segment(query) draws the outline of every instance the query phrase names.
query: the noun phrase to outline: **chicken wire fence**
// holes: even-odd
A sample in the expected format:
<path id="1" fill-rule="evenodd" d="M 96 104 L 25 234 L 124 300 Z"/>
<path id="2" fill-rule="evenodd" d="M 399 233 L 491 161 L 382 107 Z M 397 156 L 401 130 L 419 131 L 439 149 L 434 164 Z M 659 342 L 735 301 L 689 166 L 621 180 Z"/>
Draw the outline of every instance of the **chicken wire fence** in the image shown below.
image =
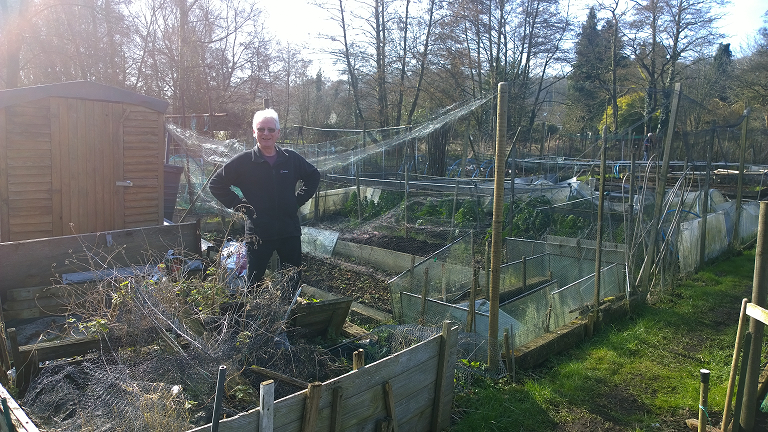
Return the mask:
<path id="1" fill-rule="evenodd" d="M 552 243 L 508 238 L 506 248 L 508 254 L 523 258 L 500 266 L 498 340 L 502 340 L 505 329 L 514 335 L 515 344 L 522 345 L 572 321 L 591 307 L 596 296 L 601 301 L 606 298 L 629 295 L 625 262 L 605 262 L 601 268 L 600 288 L 596 295 L 594 277 L 595 270 L 594 251 L 590 259 L 589 248 L 565 245 L 554 248 L 547 248 Z M 489 291 L 490 275 L 488 269 L 469 266 L 473 236 L 470 232 L 396 277 L 389 283 L 395 317 L 401 321 L 433 325 L 448 320 L 459 322 L 467 332 L 473 332 L 487 338 L 489 334 Z M 530 251 L 541 253 L 528 257 L 524 256 Z"/>

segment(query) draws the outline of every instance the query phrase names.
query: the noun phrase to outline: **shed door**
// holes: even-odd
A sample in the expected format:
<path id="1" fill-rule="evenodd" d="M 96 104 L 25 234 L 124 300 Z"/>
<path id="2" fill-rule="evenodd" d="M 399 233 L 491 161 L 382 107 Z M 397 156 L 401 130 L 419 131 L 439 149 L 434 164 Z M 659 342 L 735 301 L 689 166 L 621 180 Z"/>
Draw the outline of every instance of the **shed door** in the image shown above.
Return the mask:
<path id="1" fill-rule="evenodd" d="M 51 106 L 53 159 L 61 162 L 53 171 L 54 178 L 60 178 L 60 195 L 55 184 L 53 197 L 61 197 L 53 199 L 54 215 L 61 214 L 61 231 L 63 235 L 158 225 L 162 222 L 162 176 L 164 140 L 163 115 L 157 112 L 133 105 L 85 100 L 52 98 Z M 54 235 L 58 235 L 57 222 L 54 218 Z"/>

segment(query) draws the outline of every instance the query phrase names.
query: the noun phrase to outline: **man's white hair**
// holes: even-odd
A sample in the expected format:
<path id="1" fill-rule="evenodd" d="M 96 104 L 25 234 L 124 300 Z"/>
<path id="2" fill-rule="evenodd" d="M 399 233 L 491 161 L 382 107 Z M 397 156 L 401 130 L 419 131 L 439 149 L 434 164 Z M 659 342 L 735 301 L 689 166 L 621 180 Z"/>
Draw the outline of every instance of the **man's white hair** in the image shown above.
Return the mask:
<path id="1" fill-rule="evenodd" d="M 266 118 L 272 118 L 275 122 L 275 128 L 279 130 L 280 128 L 278 114 L 275 110 L 270 108 L 258 111 L 254 114 L 252 127 L 255 133 L 257 127 L 257 123 Z"/>

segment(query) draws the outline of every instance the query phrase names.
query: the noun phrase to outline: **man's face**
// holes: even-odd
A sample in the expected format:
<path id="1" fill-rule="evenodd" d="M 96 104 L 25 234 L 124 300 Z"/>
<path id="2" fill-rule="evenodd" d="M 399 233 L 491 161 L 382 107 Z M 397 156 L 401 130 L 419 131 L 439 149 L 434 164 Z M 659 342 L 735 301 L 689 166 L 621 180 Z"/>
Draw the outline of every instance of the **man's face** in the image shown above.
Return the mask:
<path id="1" fill-rule="evenodd" d="M 254 135 L 256 138 L 260 148 L 269 152 L 274 149 L 276 141 L 279 139 L 280 134 L 280 130 L 276 128 L 275 120 L 271 118 L 265 118 L 256 123 L 256 130 L 254 130 Z"/>

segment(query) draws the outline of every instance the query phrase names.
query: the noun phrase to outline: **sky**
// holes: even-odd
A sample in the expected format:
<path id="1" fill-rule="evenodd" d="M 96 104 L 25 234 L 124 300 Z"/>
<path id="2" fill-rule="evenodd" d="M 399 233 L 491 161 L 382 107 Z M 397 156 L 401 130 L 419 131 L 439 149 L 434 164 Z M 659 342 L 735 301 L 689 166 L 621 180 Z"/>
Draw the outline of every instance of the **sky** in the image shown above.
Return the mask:
<path id="1" fill-rule="evenodd" d="M 276 35 L 279 40 L 296 45 L 306 42 L 317 54 L 313 55 L 309 53 L 311 59 L 320 62 L 325 74 L 330 76 L 334 75 L 331 64 L 319 53 L 329 42 L 317 36 L 330 26 L 337 26 L 327 19 L 327 13 L 323 10 L 305 0 L 278 0 L 267 4 L 267 8 L 270 18 L 265 22 L 272 33 Z M 731 49 L 735 56 L 740 56 L 746 48 L 749 42 L 757 34 L 757 30 L 764 25 L 763 15 L 768 9 L 768 0 L 732 0 L 732 4 L 727 9 L 727 14 L 722 21 L 722 32 L 727 35 L 724 41 L 731 43 Z M 576 2 L 589 4 L 594 2 L 590 0 L 576 0 Z"/>

